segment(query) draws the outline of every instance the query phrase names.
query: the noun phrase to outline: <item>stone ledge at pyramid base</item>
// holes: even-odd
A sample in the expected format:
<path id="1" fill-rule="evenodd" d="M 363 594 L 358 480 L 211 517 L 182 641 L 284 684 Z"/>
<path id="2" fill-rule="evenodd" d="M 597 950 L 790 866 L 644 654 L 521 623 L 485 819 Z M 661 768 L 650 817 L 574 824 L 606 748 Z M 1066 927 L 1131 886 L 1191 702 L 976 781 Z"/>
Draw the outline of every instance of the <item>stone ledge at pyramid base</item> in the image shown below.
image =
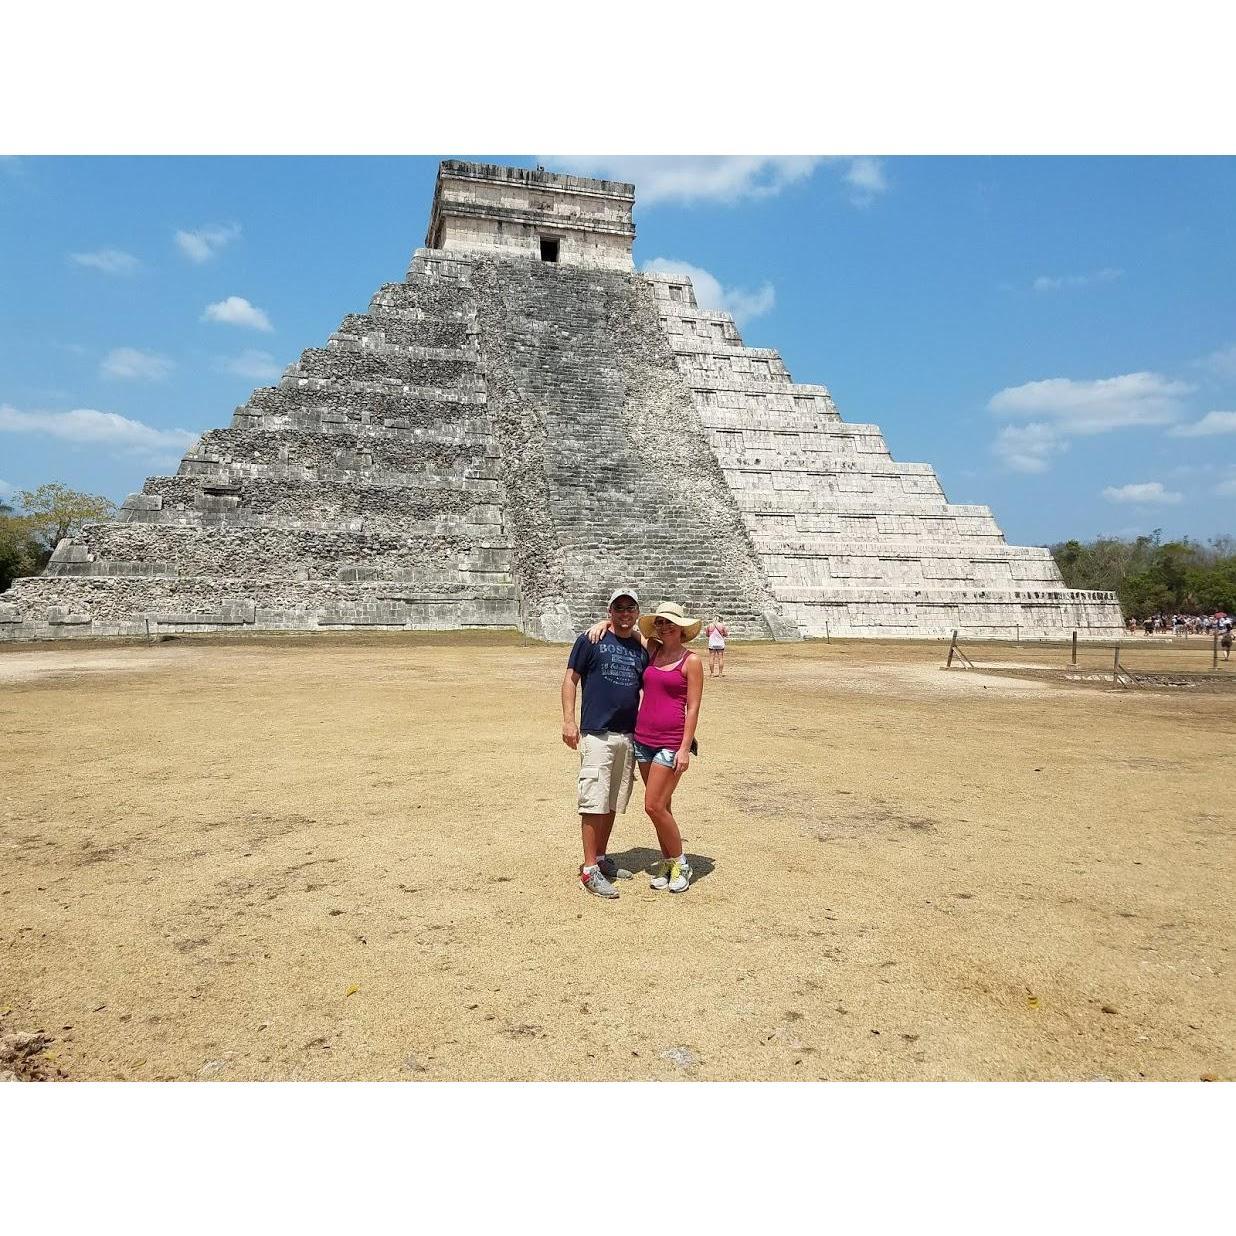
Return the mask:
<path id="1" fill-rule="evenodd" d="M 512 585 L 454 587 L 432 592 L 391 581 L 372 582 L 207 580 L 90 577 L 86 578 L 31 578 L 17 581 L 0 606 L 0 642 L 210 632 L 263 632 L 380 628 L 408 630 L 517 629 L 520 611 Z"/>
<path id="2" fill-rule="evenodd" d="M 565 604 L 545 606 L 539 614 L 522 613 L 511 585 L 449 587 L 433 594 L 389 580 L 352 583 L 232 580 L 218 581 L 84 577 L 71 580 L 35 578 L 19 581 L 0 606 L 0 642 L 204 632 L 269 632 L 383 628 L 395 630 L 522 629 L 534 638 L 553 643 L 570 642 L 584 624 Z M 1083 641 L 1108 641 L 1126 633 L 1113 594 L 1070 591 L 1006 593 L 935 590 L 890 599 L 885 589 L 854 589 L 819 599 L 782 602 L 783 614 L 750 615 L 730 623 L 733 639 L 788 639 L 787 618 L 805 638 L 948 639 L 955 629 L 963 640 L 1068 640 L 1075 630 Z"/>
<path id="3" fill-rule="evenodd" d="M 1017 639 L 1069 639 L 1075 630 L 1079 639 L 1108 641 L 1126 634 L 1120 606 L 1113 593 L 1062 589 L 1001 590 L 936 588 L 916 590 L 895 590 L 880 588 L 778 590 L 782 608 L 808 638 L 830 635 L 867 638 L 928 639 L 948 638 L 955 629 L 961 638 L 1002 640 Z"/>

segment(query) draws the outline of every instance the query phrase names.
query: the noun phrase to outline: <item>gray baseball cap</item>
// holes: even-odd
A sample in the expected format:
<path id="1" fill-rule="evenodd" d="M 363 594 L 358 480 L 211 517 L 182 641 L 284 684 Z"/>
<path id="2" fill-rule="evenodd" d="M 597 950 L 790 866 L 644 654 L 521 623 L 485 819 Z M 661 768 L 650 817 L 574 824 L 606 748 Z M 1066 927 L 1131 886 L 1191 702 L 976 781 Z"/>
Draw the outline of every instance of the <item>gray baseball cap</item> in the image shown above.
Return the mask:
<path id="1" fill-rule="evenodd" d="M 631 588 L 619 588 L 612 593 L 607 607 L 612 607 L 615 601 L 623 597 L 627 597 L 639 604 L 639 597 L 635 590 Z"/>

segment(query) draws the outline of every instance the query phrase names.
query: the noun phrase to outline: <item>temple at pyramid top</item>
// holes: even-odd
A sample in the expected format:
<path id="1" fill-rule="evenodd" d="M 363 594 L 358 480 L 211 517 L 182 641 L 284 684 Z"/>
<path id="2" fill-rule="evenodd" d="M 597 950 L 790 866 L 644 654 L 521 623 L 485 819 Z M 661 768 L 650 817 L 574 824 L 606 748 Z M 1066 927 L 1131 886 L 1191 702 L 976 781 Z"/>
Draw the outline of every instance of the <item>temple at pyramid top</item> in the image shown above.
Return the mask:
<path id="1" fill-rule="evenodd" d="M 513 167 L 449 160 L 441 162 L 425 244 L 432 249 L 514 257 L 522 256 L 569 266 L 587 266 L 626 271 L 633 270 L 632 247 L 636 230 L 631 219 L 636 187 L 629 184 Z"/>
<path id="2" fill-rule="evenodd" d="M 634 186 L 536 170 L 446 160 L 440 166 L 426 237 L 402 279 L 381 285 L 362 312 L 345 312 L 329 339 L 305 348 L 275 386 L 260 388 L 189 447 L 174 475 L 149 477 L 112 520 L 90 523 L 59 543 L 43 576 L 20 579 L 0 599 L 0 641 L 216 630 L 517 628 L 546 640 L 567 640 L 602 613 L 613 587 L 635 585 L 649 606 L 673 599 L 695 614 L 723 617 L 736 638 L 835 636 L 1027 638 L 1118 635 L 1122 616 L 1112 593 L 1068 590 L 1046 548 L 1009 545 L 987 505 L 950 503 L 931 464 L 895 458 L 878 425 L 844 420 L 826 385 L 795 380 L 776 349 L 747 346 L 731 315 L 699 305 L 688 274 L 640 273 L 632 265 Z"/>

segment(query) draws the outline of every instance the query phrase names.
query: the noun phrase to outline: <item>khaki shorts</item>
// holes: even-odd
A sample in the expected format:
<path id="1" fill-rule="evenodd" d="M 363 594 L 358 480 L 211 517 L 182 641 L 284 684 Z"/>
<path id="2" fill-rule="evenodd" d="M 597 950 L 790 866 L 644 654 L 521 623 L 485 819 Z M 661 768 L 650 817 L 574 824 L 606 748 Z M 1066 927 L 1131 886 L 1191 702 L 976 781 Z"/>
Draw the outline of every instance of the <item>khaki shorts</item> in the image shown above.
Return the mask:
<path id="1" fill-rule="evenodd" d="M 578 782 L 578 811 L 584 814 L 603 814 L 626 811 L 634 779 L 635 763 L 630 735 L 606 731 L 601 734 L 581 734 L 579 744 L 581 767 Z"/>

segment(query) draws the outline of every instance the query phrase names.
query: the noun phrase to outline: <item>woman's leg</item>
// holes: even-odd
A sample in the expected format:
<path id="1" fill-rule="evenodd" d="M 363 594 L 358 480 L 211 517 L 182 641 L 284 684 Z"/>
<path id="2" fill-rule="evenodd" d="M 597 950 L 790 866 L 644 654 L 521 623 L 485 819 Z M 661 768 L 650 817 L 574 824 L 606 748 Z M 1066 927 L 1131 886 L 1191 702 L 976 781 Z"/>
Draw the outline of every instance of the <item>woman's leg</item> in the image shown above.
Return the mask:
<path id="1" fill-rule="evenodd" d="M 724 672 L 725 650 L 720 650 L 718 654 L 719 676 L 723 676 Z"/>
<path id="2" fill-rule="evenodd" d="M 647 766 L 641 765 L 641 773 L 645 781 L 645 811 L 654 824 L 664 858 L 677 858 L 683 854 L 681 834 L 670 808 L 673 793 L 685 770 L 676 771 L 656 762 Z"/>

